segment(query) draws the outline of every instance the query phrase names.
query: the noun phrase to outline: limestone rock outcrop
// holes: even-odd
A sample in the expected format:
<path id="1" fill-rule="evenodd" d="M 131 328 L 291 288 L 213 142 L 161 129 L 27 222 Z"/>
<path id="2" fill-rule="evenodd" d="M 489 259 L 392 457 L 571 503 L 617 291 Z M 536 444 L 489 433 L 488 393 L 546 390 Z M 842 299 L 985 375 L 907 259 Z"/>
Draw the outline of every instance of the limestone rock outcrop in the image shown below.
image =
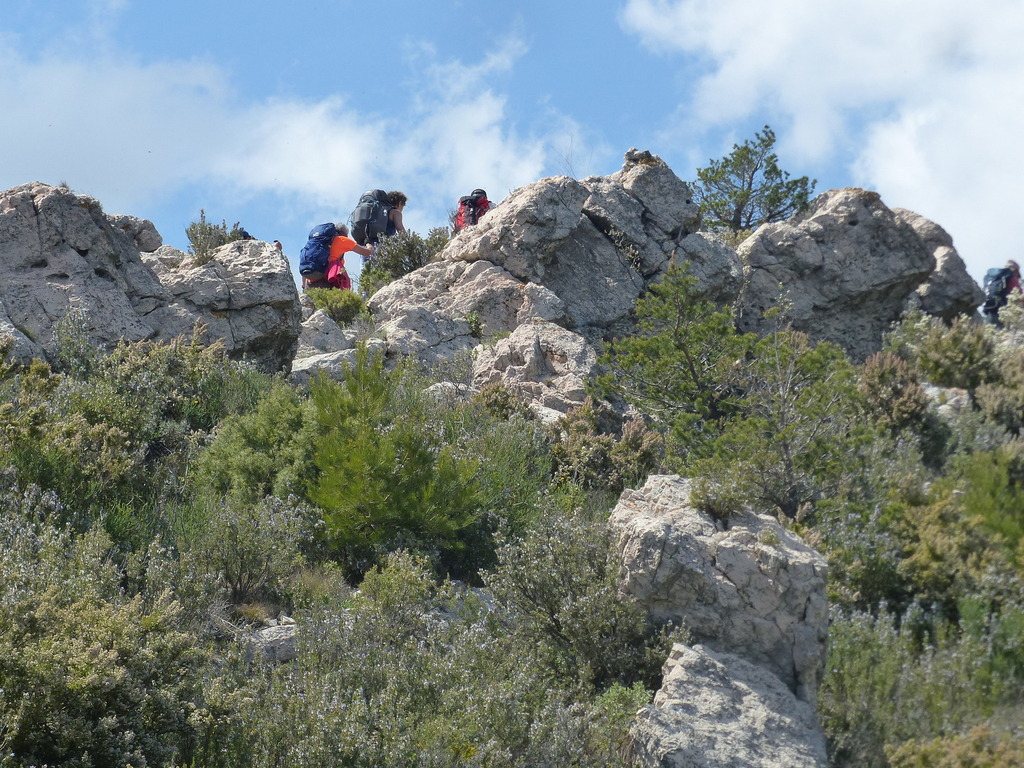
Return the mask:
<path id="1" fill-rule="evenodd" d="M 950 321 L 960 315 L 972 315 L 984 300 L 984 291 L 968 275 L 964 263 L 954 247 L 952 237 L 939 225 L 911 211 L 894 207 L 893 212 L 912 227 L 935 258 L 936 266 L 926 282 L 919 286 L 910 300 L 928 314 Z"/>
<path id="2" fill-rule="evenodd" d="M 186 254 L 167 245 L 141 257 L 156 275 L 169 298 L 145 313 L 144 318 L 154 329 L 154 339 L 168 340 L 190 332 L 197 321 L 205 325 L 208 340 L 221 340 L 231 357 L 248 359 L 268 370 L 287 368 L 294 356 L 301 327 L 301 314 L 296 286 L 287 259 L 271 244 L 255 240 L 238 240 L 213 250 L 208 261 L 198 263 Z"/>
<path id="3" fill-rule="evenodd" d="M 31 183 L 0 193 L 0 332 L 14 338 L 13 354 L 24 362 L 34 357 L 53 358 L 56 326 L 72 311 L 80 316 L 91 344 L 108 349 L 122 339 L 133 341 L 148 339 L 166 340 L 191 333 L 197 323 L 205 325 L 208 340 L 222 339 L 231 357 L 248 359 L 272 371 L 290 366 L 299 330 L 298 294 L 286 259 L 270 245 L 256 241 L 230 244 L 218 250 L 207 264 L 199 265 L 177 250 L 164 245 L 152 223 L 128 215 L 106 215 L 97 200 L 62 187 Z"/>
<path id="4" fill-rule="evenodd" d="M 833 341 L 859 361 L 881 348 L 883 333 L 911 303 L 945 319 L 976 309 L 981 291 L 968 274 L 948 235 L 935 224 L 908 211 L 888 209 L 876 193 L 858 189 L 833 190 L 816 197 L 809 210 L 785 222 L 762 226 L 735 250 L 714 235 L 699 231 L 699 212 L 686 185 L 655 155 L 630 149 L 620 172 L 585 178 L 552 177 L 520 188 L 479 222 L 454 238 L 434 262 L 381 289 L 368 304 L 382 325 L 389 356 L 412 356 L 433 367 L 463 355 L 474 356 L 474 384 L 502 380 L 541 409 L 563 411 L 580 403 L 577 384 L 591 375 L 598 342 L 633 332 L 632 314 L 637 298 L 662 279 L 670 264 L 686 262 L 704 294 L 718 302 L 736 306 L 741 330 L 765 331 L 764 312 L 785 298 L 793 325 L 817 340 Z M 530 348 L 522 346 L 546 323 L 570 333 Z M 576 354 L 578 343 L 591 345 L 593 354 Z M 529 376 L 553 374 L 562 381 L 555 383 Z"/>
<path id="5" fill-rule="evenodd" d="M 368 304 L 382 324 L 389 355 L 412 355 L 428 365 L 443 363 L 463 354 L 475 354 L 474 383 L 478 386 L 500 379 L 542 409 L 564 411 L 584 401 L 583 383 L 592 372 L 596 361 L 595 340 L 628 329 L 634 303 L 652 281 L 660 280 L 672 259 L 689 259 L 704 290 L 728 302 L 735 298 L 741 286 L 741 269 L 737 254 L 712 237 L 696 233 L 701 219 L 688 187 L 658 157 L 631 149 L 621 170 L 606 177 L 544 179 L 519 189 L 483 219 L 454 238 L 434 262 L 381 289 Z"/>
<path id="6" fill-rule="evenodd" d="M 789 689 L 771 673 L 732 654 L 715 652 L 701 646 L 689 647 L 677 643 L 664 667 L 663 683 L 652 704 L 642 707 L 631 728 L 635 754 L 640 765 L 649 768 L 824 768 L 828 764 L 824 734 L 818 726 L 813 705 L 796 698 Z"/>
<path id="7" fill-rule="evenodd" d="M 690 504 L 690 481 L 674 476 L 651 476 L 641 490 L 625 490 L 609 519 L 622 561 L 622 589 L 646 608 L 654 618 L 679 622 L 689 628 L 695 640 L 717 651 L 733 653 L 772 672 L 803 700 L 813 701 L 824 670 L 828 619 L 825 589 L 827 566 L 823 558 L 771 517 L 747 512 L 731 517 L 727 528 Z"/>
<path id="8" fill-rule="evenodd" d="M 884 205 L 877 193 L 858 189 L 844 189 L 825 192 L 813 201 L 808 211 L 783 222 L 763 225 L 737 247 L 745 265 L 747 282 L 741 304 L 740 327 L 747 331 L 761 331 L 764 327 L 764 312 L 783 296 L 792 304 L 788 313 L 796 329 L 807 332 L 813 339 L 831 341 L 843 347 L 854 359 L 862 359 L 879 349 L 883 333 L 905 308 L 907 299 L 935 270 L 935 257 L 912 226 Z"/>
<path id="9" fill-rule="evenodd" d="M 727 525 L 711 518 L 690 504 L 691 481 L 675 476 L 650 476 L 642 489 L 624 491 L 609 520 L 621 561 L 621 590 L 646 608 L 652 618 L 685 626 L 693 640 L 692 648 L 677 642 L 665 666 L 662 685 L 653 703 L 640 710 L 631 731 L 640 764 L 651 768 L 741 766 L 826 766 L 825 739 L 815 715 L 816 694 L 825 669 L 828 616 L 825 588 L 827 568 L 824 558 L 770 517 L 747 512 L 731 516 Z"/>

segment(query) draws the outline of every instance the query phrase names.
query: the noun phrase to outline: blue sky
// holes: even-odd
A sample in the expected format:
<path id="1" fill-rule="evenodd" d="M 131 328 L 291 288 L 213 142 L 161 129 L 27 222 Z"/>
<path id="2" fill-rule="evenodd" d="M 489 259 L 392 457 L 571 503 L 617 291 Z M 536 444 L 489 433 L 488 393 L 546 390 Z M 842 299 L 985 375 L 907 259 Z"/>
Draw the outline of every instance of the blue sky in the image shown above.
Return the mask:
<path id="1" fill-rule="evenodd" d="M 850 185 L 876 189 L 888 206 L 912 209 L 945 227 L 975 278 L 996 263 L 1021 256 L 1014 237 L 1024 181 L 1024 4 L 1015 0 L 607 0 L 483 3 L 464 0 L 394 0 L 388 4 L 327 0 L 285 3 L 262 0 L 55 0 L 49 3 L 6 3 L 0 18 L 1 190 L 31 181 L 62 183 L 98 199 L 108 211 L 152 219 L 168 244 L 186 248 L 185 227 L 204 209 L 209 220 L 240 223 L 261 240 L 281 239 L 294 264 L 309 228 L 324 221 L 346 219 L 362 191 L 371 188 L 402 189 L 409 195 L 406 224 L 421 233 L 443 224 L 457 197 L 482 186 L 498 201 L 514 188 L 546 176 L 604 174 L 617 170 L 629 146 L 657 152 L 684 180 L 768 123 L 776 131 L 782 167 L 818 179 L 817 191 Z"/>

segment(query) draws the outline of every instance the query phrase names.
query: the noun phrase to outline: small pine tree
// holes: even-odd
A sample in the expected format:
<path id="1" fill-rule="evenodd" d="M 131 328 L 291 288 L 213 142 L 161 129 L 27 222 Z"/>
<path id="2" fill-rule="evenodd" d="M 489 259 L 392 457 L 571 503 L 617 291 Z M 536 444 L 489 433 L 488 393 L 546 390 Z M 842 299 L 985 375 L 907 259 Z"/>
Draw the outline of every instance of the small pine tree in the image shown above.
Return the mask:
<path id="1" fill-rule="evenodd" d="M 783 220 L 806 208 L 817 182 L 806 177 L 789 180 L 790 173 L 779 169 L 777 156 L 773 151 L 776 135 L 767 124 L 761 132 L 755 133 L 755 138 L 734 146 L 731 154 L 719 160 L 709 160 L 710 166 L 697 170 L 696 195 L 707 224 L 710 228 L 728 230 L 734 233 L 754 229 L 762 224 Z"/>

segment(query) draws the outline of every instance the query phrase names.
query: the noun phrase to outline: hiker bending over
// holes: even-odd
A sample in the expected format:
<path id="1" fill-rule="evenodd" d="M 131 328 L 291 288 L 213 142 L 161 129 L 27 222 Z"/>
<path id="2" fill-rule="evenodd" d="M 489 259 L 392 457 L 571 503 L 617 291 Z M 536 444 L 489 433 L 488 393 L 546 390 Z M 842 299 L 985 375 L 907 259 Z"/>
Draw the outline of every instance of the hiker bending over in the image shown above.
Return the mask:
<path id="1" fill-rule="evenodd" d="M 361 246 L 348 236 L 349 232 L 348 227 L 343 224 L 335 225 L 336 233 L 331 242 L 326 267 L 321 278 L 317 279 L 303 278 L 303 289 L 314 288 L 334 288 L 351 290 L 351 280 L 345 267 L 344 255 L 349 252 L 353 252 L 365 257 L 370 256 L 371 252 L 369 247 Z"/>
<path id="2" fill-rule="evenodd" d="M 1010 293 L 1015 291 L 1024 295 L 1020 281 L 1020 268 L 1017 262 L 1013 260 L 1009 260 L 1004 268 L 992 268 L 986 273 L 984 281 L 985 301 L 982 306 L 982 313 L 985 321 L 999 328 L 1004 327 L 999 318 L 999 309 L 1007 304 Z"/>
<path id="3" fill-rule="evenodd" d="M 396 190 L 388 192 L 388 199 L 390 207 L 388 214 L 388 219 L 387 228 L 385 234 L 389 236 L 399 233 L 404 233 L 406 230 L 403 223 L 402 212 L 407 202 L 407 196 L 401 191 Z"/>

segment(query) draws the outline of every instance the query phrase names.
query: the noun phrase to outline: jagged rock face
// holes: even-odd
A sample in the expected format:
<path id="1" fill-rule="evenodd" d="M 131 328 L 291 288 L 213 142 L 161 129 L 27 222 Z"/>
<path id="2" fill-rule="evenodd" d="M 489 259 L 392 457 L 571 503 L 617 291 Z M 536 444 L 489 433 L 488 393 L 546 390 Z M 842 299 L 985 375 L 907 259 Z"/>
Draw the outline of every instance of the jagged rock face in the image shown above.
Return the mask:
<path id="1" fill-rule="evenodd" d="M 828 619 L 825 591 L 827 565 L 821 556 L 768 516 L 745 513 L 731 518 L 727 529 L 690 504 L 690 482 L 675 476 L 651 476 L 641 490 L 625 490 L 609 519 L 622 561 L 622 589 L 643 605 L 654 618 L 684 623 L 696 641 L 718 651 L 733 653 L 771 672 L 805 701 L 813 702 L 824 670 Z"/>
<path id="2" fill-rule="evenodd" d="M 732 654 L 715 652 L 700 646 L 692 647 L 676 644 L 665 665 L 662 685 L 653 702 L 641 709 L 631 728 L 636 758 L 644 768 L 736 768 L 740 766 L 823 768 L 828 764 L 824 734 L 818 726 L 814 709 L 809 703 L 796 699 L 788 688 L 771 673 Z"/>
<path id="3" fill-rule="evenodd" d="M 301 328 L 301 313 L 296 286 L 287 259 L 271 244 L 254 240 L 243 240 L 226 244 L 213 251 L 209 260 L 201 264 L 177 249 L 165 246 L 141 258 L 157 276 L 171 298 L 145 312 L 144 318 L 154 327 L 156 340 L 168 340 L 189 333 L 198 320 L 206 327 L 205 335 L 208 341 L 222 340 L 231 357 L 250 360 L 266 370 L 288 369 L 295 353 Z"/>
<path id="4" fill-rule="evenodd" d="M 0 331 L 15 338 L 14 355 L 25 362 L 32 357 L 52 357 L 55 348 L 54 327 L 73 309 L 81 314 L 91 343 L 108 349 L 120 340 L 169 339 L 191 332 L 197 321 L 207 326 L 207 339 L 223 339 L 230 356 L 251 359 L 273 371 L 289 365 L 299 330 L 297 293 L 288 263 L 271 245 L 254 241 L 224 246 L 206 266 L 193 265 L 182 253 L 165 246 L 151 222 L 124 215 L 106 216 L 97 200 L 60 188 L 34 182 L 0 193 Z"/>
<path id="5" fill-rule="evenodd" d="M 474 226 L 459 233 L 434 262 L 380 290 L 368 304 L 383 326 L 390 355 L 409 355 L 436 366 L 464 353 L 476 354 L 475 385 L 501 380 L 522 393 L 539 409 L 563 411 L 584 401 L 582 382 L 591 374 L 597 356 L 591 342 L 627 322 L 637 299 L 652 281 L 660 280 L 672 257 L 694 261 L 693 271 L 705 290 L 730 302 L 740 289 L 741 269 L 737 254 L 712 238 L 695 233 L 701 220 L 688 188 L 659 158 L 631 149 L 622 170 L 607 177 L 589 177 L 581 181 L 557 176 L 521 188 Z"/>
<path id="6" fill-rule="evenodd" d="M 892 212 L 912 227 L 935 258 L 936 268 L 925 283 L 919 287 L 911 298 L 926 313 L 950 321 L 961 315 L 973 315 L 984 299 L 984 291 L 969 276 L 963 261 L 953 246 L 952 237 L 939 225 L 913 212 L 895 207 Z"/>
<path id="7" fill-rule="evenodd" d="M 830 341 L 840 345 L 857 361 L 880 349 L 883 332 L 899 317 L 912 293 L 930 277 L 936 265 L 935 256 L 912 225 L 884 205 L 877 193 L 851 188 L 826 192 L 813 201 L 809 210 L 785 222 L 763 225 L 737 248 L 745 264 L 747 281 L 738 322 L 742 330 L 759 332 L 767 327 L 763 312 L 778 302 L 782 290 L 792 305 L 788 314 L 795 328 L 809 334 L 813 340 Z"/>
<path id="8" fill-rule="evenodd" d="M 593 348 L 582 336 L 552 323 L 538 321 L 521 325 L 508 337 L 491 346 L 480 346 L 474 364 L 474 382 L 478 387 L 499 382 L 523 394 L 537 409 L 542 418 L 552 412 L 563 414 L 586 398 L 585 383 L 597 363 Z"/>

